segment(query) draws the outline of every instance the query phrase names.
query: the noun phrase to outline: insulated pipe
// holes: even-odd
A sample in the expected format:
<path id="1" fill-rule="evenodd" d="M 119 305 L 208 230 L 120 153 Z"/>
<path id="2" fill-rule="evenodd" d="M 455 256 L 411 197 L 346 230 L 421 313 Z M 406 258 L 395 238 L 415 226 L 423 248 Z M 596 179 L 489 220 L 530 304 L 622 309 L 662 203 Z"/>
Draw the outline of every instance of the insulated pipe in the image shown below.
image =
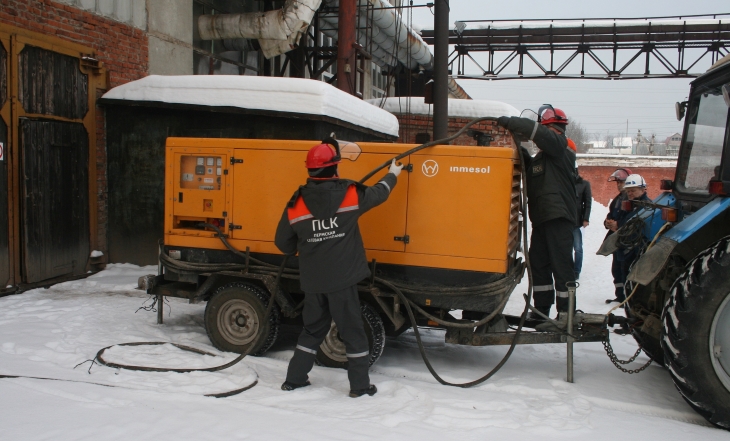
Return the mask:
<path id="1" fill-rule="evenodd" d="M 282 9 L 270 11 L 236 14 L 202 15 L 198 18 L 199 35 L 202 40 L 212 40 L 246 38 L 253 38 L 258 39 L 264 55 L 268 58 L 285 53 L 297 47 L 302 34 L 305 33 L 316 11 L 320 6 L 322 0 L 287 0 Z"/>

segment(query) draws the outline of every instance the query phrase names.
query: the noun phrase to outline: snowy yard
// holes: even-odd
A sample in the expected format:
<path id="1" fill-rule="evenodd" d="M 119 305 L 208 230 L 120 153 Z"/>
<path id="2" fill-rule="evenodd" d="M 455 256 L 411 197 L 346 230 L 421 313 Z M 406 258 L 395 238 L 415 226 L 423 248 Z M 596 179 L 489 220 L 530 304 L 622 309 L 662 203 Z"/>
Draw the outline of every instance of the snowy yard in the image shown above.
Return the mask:
<path id="1" fill-rule="evenodd" d="M 156 268 L 117 264 L 87 279 L 0 298 L 0 375 L 20 375 L 74 380 L 67 382 L 26 379 L 0 379 L 0 440 L 220 440 L 224 439 L 307 440 L 380 440 L 589 439 L 593 441 L 638 438 L 663 440 L 727 440 L 728 432 L 712 428 L 683 401 L 664 368 L 653 365 L 638 375 L 623 374 L 612 365 L 599 342 L 575 345 L 575 384 L 566 383 L 565 345 L 519 346 L 503 369 L 488 382 L 468 390 L 438 385 L 422 363 L 412 331 L 387 342 L 383 356 L 371 370 L 371 380 L 380 390 L 374 397 L 350 398 L 346 371 L 316 367 L 310 376 L 313 386 L 292 392 L 280 391 L 296 336 L 290 329 L 263 358 L 249 357 L 231 369 L 213 373 L 154 373 L 117 370 L 102 366 L 73 366 L 93 357 L 99 349 L 117 343 L 136 341 L 168 341 L 192 346 L 221 355 L 212 358 L 186 354 L 173 347 L 112 348 L 105 356 L 111 361 L 173 367 L 215 366 L 235 357 L 212 348 L 203 326 L 203 306 L 171 298 L 164 325 L 156 325 L 156 314 L 138 309 L 149 297 L 136 289 L 137 276 L 156 272 Z M 424 331 L 427 350 L 437 371 L 448 381 L 462 382 L 482 376 L 501 359 L 507 347 L 469 347 L 444 344 L 443 331 Z M 614 297 L 609 258 L 594 255 L 605 233 L 601 221 L 608 209 L 594 202 L 591 226 L 586 230 L 584 267 L 578 291 L 578 309 L 602 314 L 609 309 L 603 300 Z M 619 358 L 627 359 L 637 346 L 631 337 L 612 334 L 611 339 Z M 207 398 L 203 394 L 227 391 L 250 384 L 258 376 L 258 386 L 230 398 Z M 520 313 L 526 277 L 508 304 L 507 313 Z M 647 360 L 642 353 L 635 366 Z"/>

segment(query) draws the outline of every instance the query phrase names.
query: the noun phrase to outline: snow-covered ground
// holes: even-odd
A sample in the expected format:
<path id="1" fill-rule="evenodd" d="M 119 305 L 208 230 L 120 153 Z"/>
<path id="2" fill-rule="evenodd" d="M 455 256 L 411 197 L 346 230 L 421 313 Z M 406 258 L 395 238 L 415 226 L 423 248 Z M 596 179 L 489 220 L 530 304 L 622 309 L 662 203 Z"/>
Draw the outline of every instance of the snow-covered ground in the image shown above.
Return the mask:
<path id="1" fill-rule="evenodd" d="M 136 341 L 168 341 L 192 346 L 220 355 L 216 357 L 189 355 L 169 345 L 143 348 L 113 347 L 104 356 L 110 361 L 177 367 L 214 366 L 235 357 L 212 348 L 203 327 L 204 305 L 191 305 L 174 298 L 165 310 L 165 325 L 156 325 L 156 314 L 137 309 L 149 300 L 147 295 L 134 289 L 138 275 L 155 272 L 156 268 L 117 264 L 87 279 L 0 298 L 0 375 L 19 375 L 56 378 L 97 384 L 26 379 L 0 379 L 0 440 L 217 440 L 226 439 L 301 440 L 379 440 L 590 439 L 596 441 L 634 438 L 663 440 L 727 440 L 728 432 L 712 428 L 681 399 L 665 369 L 654 365 L 638 375 L 623 374 L 610 363 L 600 343 L 575 344 L 575 384 L 566 383 L 565 345 L 518 346 L 508 364 L 489 381 L 471 390 L 440 386 L 423 367 L 412 332 L 388 341 L 382 359 L 371 369 L 371 379 L 380 391 L 373 397 L 349 398 L 346 371 L 315 367 L 310 376 L 313 386 L 289 393 L 279 390 L 297 335 L 289 329 L 271 351 L 261 358 L 249 357 L 231 369 L 215 373 L 154 373 L 117 370 L 102 366 L 73 366 L 93 357 L 99 349 L 117 343 Z M 448 381 L 461 382 L 480 377 L 501 359 L 507 348 L 445 345 L 442 331 L 425 331 L 425 343 L 435 369 Z M 578 307 L 588 312 L 607 312 L 604 299 L 612 297 L 610 259 L 594 255 L 605 233 L 601 223 L 608 209 L 594 202 L 591 226 L 586 231 L 584 268 L 580 282 Z M 612 342 L 619 357 L 626 359 L 637 349 L 632 337 L 612 334 Z M 257 387 L 230 398 L 208 398 L 201 395 L 241 388 L 258 377 Z M 515 291 L 506 312 L 520 313 L 525 282 Z M 647 361 L 642 354 L 636 364 Z"/>

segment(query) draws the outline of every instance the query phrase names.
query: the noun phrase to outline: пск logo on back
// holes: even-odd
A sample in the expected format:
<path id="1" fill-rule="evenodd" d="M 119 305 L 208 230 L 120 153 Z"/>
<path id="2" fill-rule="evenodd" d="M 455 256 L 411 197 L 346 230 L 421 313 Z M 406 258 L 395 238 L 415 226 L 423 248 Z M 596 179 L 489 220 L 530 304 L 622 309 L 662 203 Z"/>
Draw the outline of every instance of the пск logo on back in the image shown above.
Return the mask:
<path id="1" fill-rule="evenodd" d="M 422 168 L 422 170 L 423 174 L 427 177 L 431 177 L 435 176 L 438 172 L 439 170 L 439 166 L 437 162 L 433 160 L 427 160 L 423 163 Z"/>

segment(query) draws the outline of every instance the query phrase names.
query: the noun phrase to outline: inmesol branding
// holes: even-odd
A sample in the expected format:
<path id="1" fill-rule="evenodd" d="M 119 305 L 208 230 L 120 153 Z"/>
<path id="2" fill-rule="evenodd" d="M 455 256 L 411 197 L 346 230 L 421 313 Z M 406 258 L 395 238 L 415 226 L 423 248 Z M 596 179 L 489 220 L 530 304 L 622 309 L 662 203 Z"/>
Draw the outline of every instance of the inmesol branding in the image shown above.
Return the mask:
<path id="1" fill-rule="evenodd" d="M 451 166 L 449 170 L 450 172 L 463 173 L 481 173 L 485 174 L 490 173 L 490 166 L 484 167 L 476 167 L 456 166 Z"/>

